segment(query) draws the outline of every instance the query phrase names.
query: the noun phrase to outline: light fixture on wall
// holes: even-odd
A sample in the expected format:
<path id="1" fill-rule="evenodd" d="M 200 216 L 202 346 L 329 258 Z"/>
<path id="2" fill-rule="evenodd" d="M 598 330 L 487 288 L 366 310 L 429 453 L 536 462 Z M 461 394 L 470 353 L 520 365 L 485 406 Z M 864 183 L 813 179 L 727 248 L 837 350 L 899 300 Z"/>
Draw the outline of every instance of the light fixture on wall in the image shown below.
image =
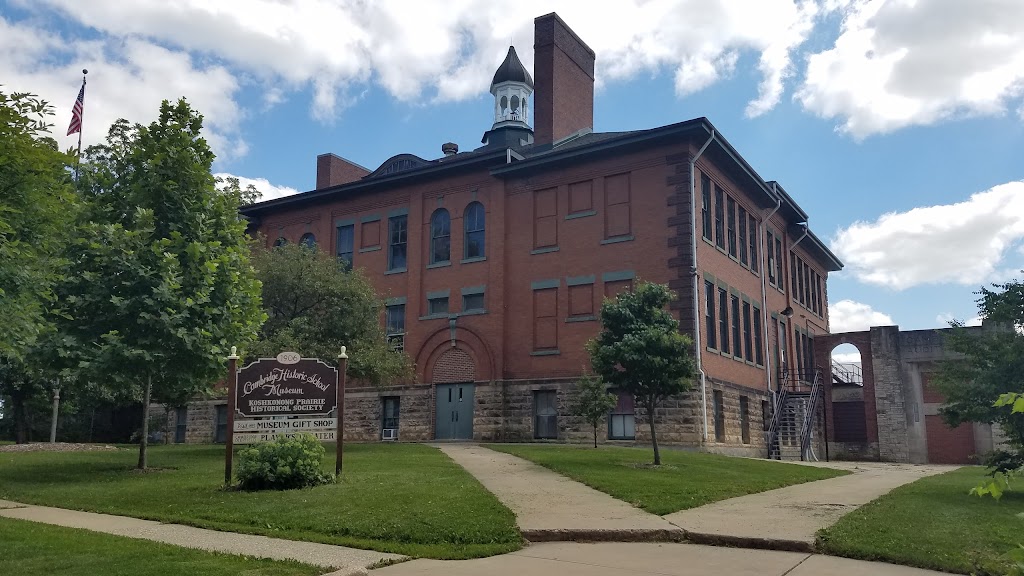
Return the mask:
<path id="1" fill-rule="evenodd" d="M 784 317 L 790 318 L 793 316 L 794 312 L 793 308 L 791 306 L 787 306 L 781 313 Z"/>
<path id="2" fill-rule="evenodd" d="M 449 324 L 451 344 L 452 348 L 456 346 L 456 341 L 455 337 L 456 329 L 457 315 L 451 315 L 449 319 Z"/>

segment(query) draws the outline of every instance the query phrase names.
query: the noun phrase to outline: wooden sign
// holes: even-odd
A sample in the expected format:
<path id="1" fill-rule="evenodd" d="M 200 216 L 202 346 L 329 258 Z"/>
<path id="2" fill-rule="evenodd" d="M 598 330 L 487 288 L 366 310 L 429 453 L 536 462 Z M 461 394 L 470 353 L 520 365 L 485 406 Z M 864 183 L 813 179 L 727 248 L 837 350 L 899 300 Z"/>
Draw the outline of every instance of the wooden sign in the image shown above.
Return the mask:
<path id="1" fill-rule="evenodd" d="M 337 369 L 317 359 L 293 359 L 281 354 L 278 359 L 260 359 L 238 370 L 235 407 L 238 415 L 246 417 L 261 417 L 299 415 L 304 416 L 326 416 L 334 413 L 337 406 Z"/>
<path id="2" fill-rule="evenodd" d="M 337 418 L 294 418 L 292 419 L 269 419 L 247 420 L 235 420 L 234 425 L 234 432 L 260 432 L 269 433 L 273 431 L 294 431 L 335 430 L 337 426 Z"/>
<path id="3" fill-rule="evenodd" d="M 279 438 L 293 435 L 300 432 L 304 432 L 312 434 L 319 440 L 325 442 L 335 441 L 337 437 L 336 430 L 274 430 L 276 431 L 246 432 L 238 432 L 234 433 L 234 444 L 250 444 L 273 441 Z"/>

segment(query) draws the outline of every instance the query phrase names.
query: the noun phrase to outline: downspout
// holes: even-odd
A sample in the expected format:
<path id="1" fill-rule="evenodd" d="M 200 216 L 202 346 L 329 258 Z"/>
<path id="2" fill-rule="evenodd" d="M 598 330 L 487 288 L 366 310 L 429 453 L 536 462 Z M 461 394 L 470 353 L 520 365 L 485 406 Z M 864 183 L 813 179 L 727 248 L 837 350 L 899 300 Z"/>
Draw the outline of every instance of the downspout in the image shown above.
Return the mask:
<path id="1" fill-rule="evenodd" d="M 762 217 L 758 234 L 761 247 L 761 253 L 764 257 L 765 267 L 762 268 L 761 279 L 761 295 L 764 339 L 762 348 L 765 360 L 766 386 L 772 397 L 772 406 L 775 406 L 775 395 L 771 385 L 771 366 L 769 317 L 766 285 L 768 272 L 766 268 L 769 258 L 765 248 L 765 224 L 781 208 L 782 200 L 778 194 L 776 185 L 773 181 L 772 188 L 777 204 L 771 211 Z M 774 246 L 768 246 L 766 250 L 773 250 Z"/>
<path id="2" fill-rule="evenodd" d="M 696 366 L 699 373 L 702 399 L 702 444 L 706 444 L 708 439 L 708 417 L 706 391 L 706 374 L 702 366 L 702 356 L 699 305 L 699 294 L 700 290 L 699 273 L 697 265 L 697 251 L 695 181 L 694 171 L 696 162 L 716 137 L 716 131 L 712 129 L 709 138 L 690 161 L 689 166 L 691 209 L 691 273 L 693 277 L 693 304 L 695 355 Z"/>

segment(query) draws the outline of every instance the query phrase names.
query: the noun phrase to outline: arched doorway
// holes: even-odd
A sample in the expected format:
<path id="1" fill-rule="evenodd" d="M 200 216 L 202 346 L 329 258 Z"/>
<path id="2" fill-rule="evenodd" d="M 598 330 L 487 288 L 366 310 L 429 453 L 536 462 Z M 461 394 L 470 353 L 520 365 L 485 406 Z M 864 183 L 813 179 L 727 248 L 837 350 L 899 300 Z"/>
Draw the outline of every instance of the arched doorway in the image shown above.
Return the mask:
<path id="1" fill-rule="evenodd" d="M 865 406 L 862 356 L 859 349 L 854 344 L 844 343 L 836 346 L 831 352 L 830 373 L 833 428 L 833 438 L 834 442 L 864 444 L 867 440 L 867 426 Z"/>
<path id="2" fill-rule="evenodd" d="M 435 440 L 472 440 L 473 434 L 474 399 L 476 372 L 475 363 L 471 355 L 461 348 L 454 347 L 443 352 L 434 364 L 432 372 L 432 381 L 435 385 Z"/>

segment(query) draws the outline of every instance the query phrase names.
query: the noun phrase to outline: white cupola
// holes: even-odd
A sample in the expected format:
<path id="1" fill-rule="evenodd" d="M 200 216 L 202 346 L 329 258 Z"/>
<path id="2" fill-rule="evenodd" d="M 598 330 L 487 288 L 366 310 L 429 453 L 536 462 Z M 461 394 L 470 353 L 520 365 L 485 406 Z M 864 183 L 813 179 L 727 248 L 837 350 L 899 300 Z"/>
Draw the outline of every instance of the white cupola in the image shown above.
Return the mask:
<path id="1" fill-rule="evenodd" d="M 506 58 L 496 71 L 489 90 L 494 96 L 495 100 L 494 109 L 494 123 L 491 130 L 506 126 L 530 127 L 529 112 L 534 83 L 532 78 L 519 59 L 514 48 L 510 46 Z"/>

